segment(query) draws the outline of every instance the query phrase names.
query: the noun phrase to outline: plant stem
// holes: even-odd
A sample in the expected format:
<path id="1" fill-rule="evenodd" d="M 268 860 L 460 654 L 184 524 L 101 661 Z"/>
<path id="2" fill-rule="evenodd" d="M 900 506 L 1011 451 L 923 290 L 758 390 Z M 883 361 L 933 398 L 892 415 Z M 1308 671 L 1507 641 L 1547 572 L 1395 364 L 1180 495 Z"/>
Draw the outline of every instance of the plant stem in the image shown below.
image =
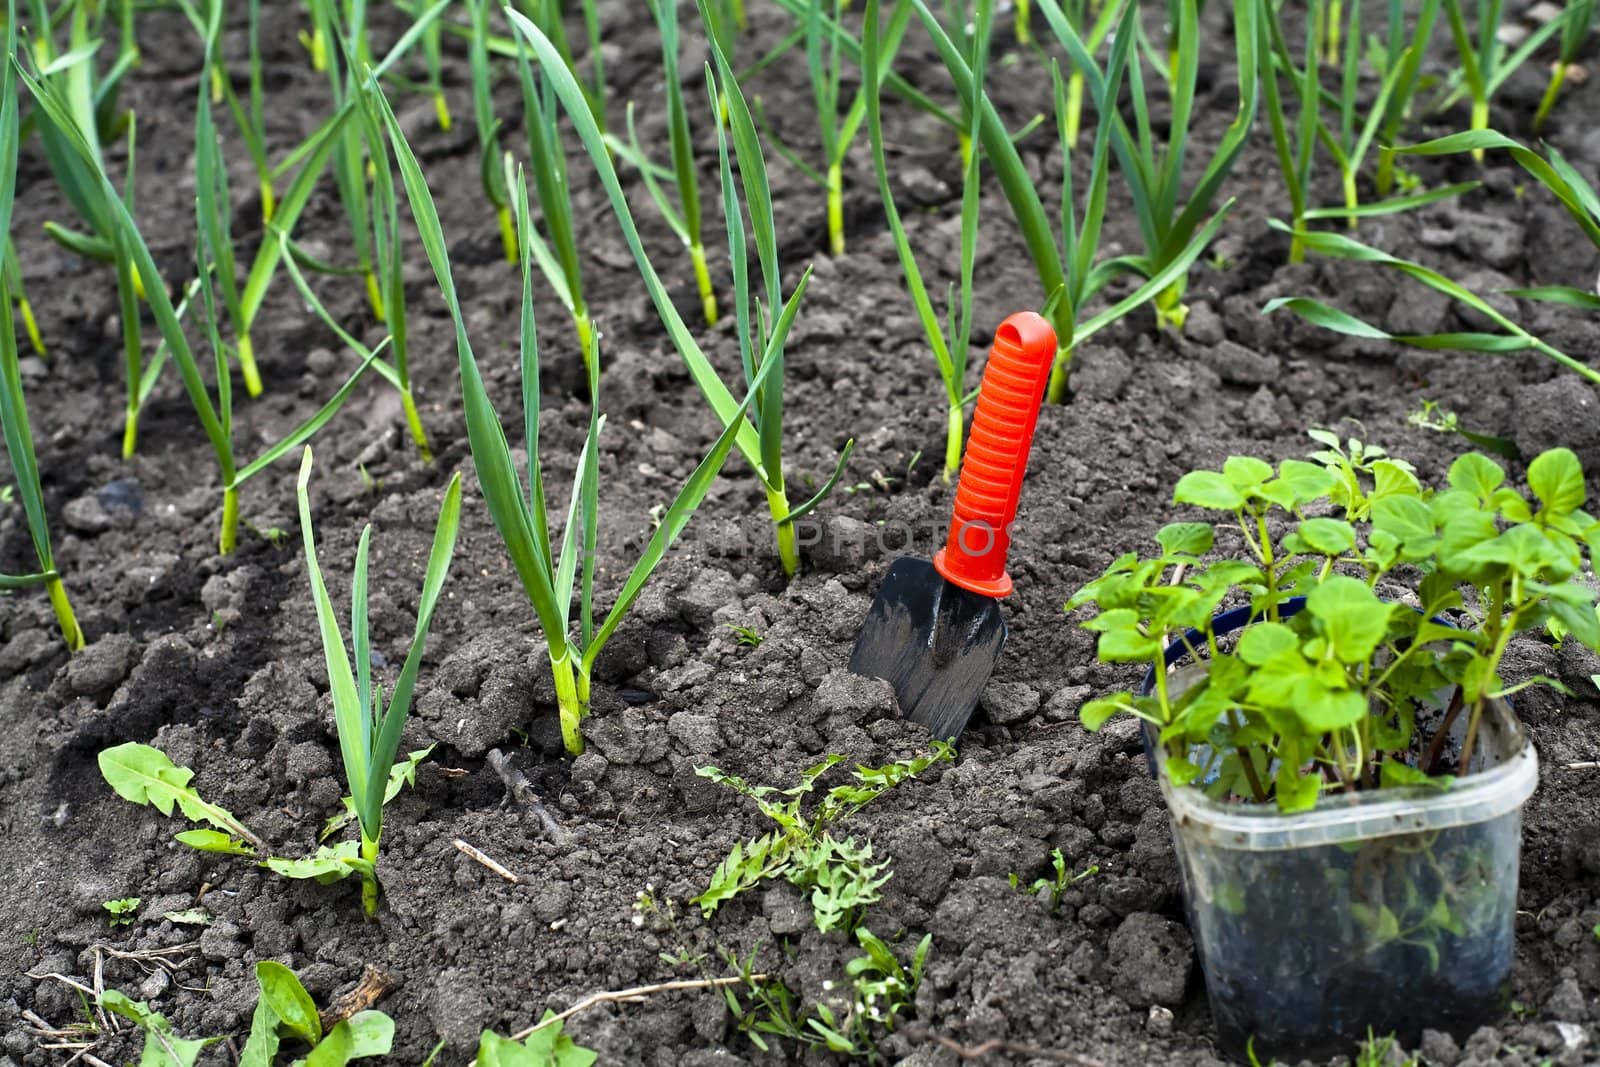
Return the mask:
<path id="1" fill-rule="evenodd" d="M 701 298 L 706 324 L 710 327 L 718 322 L 718 311 L 715 291 L 710 277 L 703 246 L 698 240 L 689 245 L 689 251 L 695 275 L 697 288 Z"/>
<path id="2" fill-rule="evenodd" d="M 790 509 L 785 490 L 768 488 L 767 495 L 769 510 L 775 524 L 776 542 L 781 565 L 786 577 L 791 578 L 797 574 L 799 566 L 798 548 L 794 524 L 785 521 L 789 518 Z"/>
<path id="3" fill-rule="evenodd" d="M 1347 227 L 1352 230 L 1357 229 L 1358 219 L 1354 212 L 1358 205 L 1358 196 L 1355 170 L 1351 169 L 1342 173 L 1342 182 L 1345 205 L 1352 212 L 1347 217 Z"/>
<path id="4" fill-rule="evenodd" d="M 425 428 L 422 423 L 411 390 L 407 388 L 401 391 L 402 403 L 410 433 L 417 448 L 423 464 L 431 464 L 434 458 Z"/>
<path id="5" fill-rule="evenodd" d="M 1450 729 L 1463 707 L 1464 701 L 1464 690 L 1458 684 L 1443 719 L 1420 762 L 1419 767 L 1425 774 L 1431 775 L 1436 772 L 1439 759 Z"/>
<path id="6" fill-rule="evenodd" d="M 1305 257 L 1305 242 L 1301 233 L 1303 226 L 1303 219 L 1297 218 L 1294 221 L 1294 233 L 1291 239 L 1291 244 L 1289 254 L 1289 263 L 1294 264 L 1304 263 Z"/>
<path id="7" fill-rule="evenodd" d="M 845 238 L 843 226 L 842 199 L 842 172 L 840 163 L 837 161 L 830 163 L 826 174 L 827 202 L 827 219 L 830 251 L 833 256 L 843 255 L 845 248 Z"/>
<path id="8" fill-rule="evenodd" d="M 509 205 L 502 205 L 497 208 L 497 216 L 503 251 L 508 262 L 514 264 L 519 263 L 519 251 L 517 237 Z"/>
<path id="9" fill-rule="evenodd" d="M 1268 800 L 1268 796 L 1259 778 L 1247 748 L 1241 745 L 1237 750 L 1243 772 L 1251 788 L 1256 803 L 1264 803 Z"/>
<path id="10" fill-rule="evenodd" d="M 1153 302 L 1158 328 L 1165 328 L 1169 326 L 1181 333 L 1190 309 L 1182 301 L 1185 284 L 1185 279 L 1180 278 L 1157 295 Z"/>
<path id="11" fill-rule="evenodd" d="M 264 225 L 270 223 L 276 210 L 276 201 L 271 178 L 263 175 L 258 182 L 258 186 L 262 209 L 262 219 Z"/>
<path id="12" fill-rule="evenodd" d="M 365 914 L 370 918 L 376 917 L 379 888 L 375 872 L 362 871 L 362 901 Z M 375 867 L 379 858 L 379 844 L 377 840 L 369 839 L 363 830 L 361 837 L 361 858 Z"/>
<path id="13" fill-rule="evenodd" d="M 385 319 L 385 312 L 382 297 L 375 274 L 372 269 L 368 268 L 365 273 L 365 283 L 370 305 L 378 322 L 383 323 Z"/>
<path id="14" fill-rule="evenodd" d="M 85 639 L 71 606 L 62 580 L 58 577 L 52 577 L 46 581 L 46 589 L 69 652 L 77 652 L 85 647 Z"/>
<path id="15" fill-rule="evenodd" d="M 1558 96 L 1570 65 L 1558 61 L 1553 68 L 1551 78 L 1539 104 L 1532 122 L 1532 130 L 1536 135 L 1540 132 Z"/>
<path id="16" fill-rule="evenodd" d="M 1342 24 L 1342 0 L 1330 0 L 1327 8 L 1326 49 L 1326 61 L 1329 65 L 1338 66 L 1340 58 L 1340 47 Z"/>
<path id="17" fill-rule="evenodd" d="M 125 414 L 125 422 L 121 456 L 125 462 L 133 458 L 136 448 L 139 410 L 135 407 L 129 407 Z"/>
<path id="18" fill-rule="evenodd" d="M 573 315 L 575 328 L 580 345 L 580 353 L 586 372 L 591 376 L 594 372 L 594 333 L 591 320 L 585 308 L 574 309 Z"/>
<path id="19" fill-rule="evenodd" d="M 223 555 L 231 554 L 236 547 L 238 519 L 238 488 L 230 486 L 224 489 L 222 518 L 219 542 L 219 552 Z"/>
<path id="20" fill-rule="evenodd" d="M 1014 18 L 1015 32 L 1017 43 L 1021 46 L 1028 46 L 1031 42 L 1031 0 L 1016 0 Z"/>
<path id="21" fill-rule="evenodd" d="M 436 92 L 433 99 L 439 127 L 443 132 L 449 132 L 452 126 L 452 119 L 447 100 L 442 92 Z"/>
<path id="22" fill-rule="evenodd" d="M 943 478 L 946 484 L 950 482 L 959 469 L 962 457 L 964 432 L 964 412 L 958 399 L 950 402 L 947 424 L 947 437 L 944 473 Z"/>
<path id="23" fill-rule="evenodd" d="M 1379 153 L 1375 176 L 1376 193 L 1380 199 L 1385 198 L 1389 195 L 1393 185 L 1394 165 L 1396 153 L 1392 146 L 1383 145 L 1379 147 Z"/>
<path id="24" fill-rule="evenodd" d="M 566 750 L 572 755 L 580 755 L 584 750 L 584 744 L 580 729 L 580 724 L 585 708 L 579 697 L 573 664 L 573 657 L 569 651 L 558 660 L 552 659 L 551 663 L 557 698 L 561 732 Z"/>
<path id="25" fill-rule="evenodd" d="M 1476 99 L 1472 102 L 1470 129 L 1477 132 L 1488 128 L 1489 104 L 1487 97 L 1480 99 Z M 1481 147 L 1472 150 L 1473 159 L 1480 165 L 1484 162 L 1484 151 Z"/>
<path id="26" fill-rule="evenodd" d="M 1073 346 L 1070 343 L 1059 345 L 1054 360 L 1046 393 L 1046 402 L 1053 404 L 1064 404 L 1073 355 Z"/>
<path id="27" fill-rule="evenodd" d="M 242 374 L 248 395 L 253 398 L 261 395 L 263 387 L 257 364 L 254 357 L 253 346 L 250 336 L 245 334 L 238 337 L 236 348 Z"/>

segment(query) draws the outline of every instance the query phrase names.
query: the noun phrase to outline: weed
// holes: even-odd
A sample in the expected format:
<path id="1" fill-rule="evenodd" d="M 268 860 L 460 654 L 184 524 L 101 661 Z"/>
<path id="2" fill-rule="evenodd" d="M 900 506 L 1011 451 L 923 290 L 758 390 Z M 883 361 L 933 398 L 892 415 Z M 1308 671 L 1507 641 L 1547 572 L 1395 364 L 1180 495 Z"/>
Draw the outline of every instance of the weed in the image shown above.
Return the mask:
<path id="1" fill-rule="evenodd" d="M 1038 899 L 1048 899 L 1048 911 L 1053 915 L 1058 911 L 1061 899 L 1066 889 L 1083 881 L 1100 872 L 1098 866 L 1090 866 L 1080 873 L 1071 874 L 1061 849 L 1054 849 L 1050 855 L 1055 873 L 1053 878 L 1039 878 L 1024 891 Z M 1008 880 L 1012 888 L 1022 889 L 1017 873 L 1011 873 Z"/>
<path id="2" fill-rule="evenodd" d="M 135 916 L 141 903 L 141 898 L 134 897 L 104 901 L 102 906 L 108 914 L 110 926 L 115 927 L 131 925 L 135 920 Z"/>

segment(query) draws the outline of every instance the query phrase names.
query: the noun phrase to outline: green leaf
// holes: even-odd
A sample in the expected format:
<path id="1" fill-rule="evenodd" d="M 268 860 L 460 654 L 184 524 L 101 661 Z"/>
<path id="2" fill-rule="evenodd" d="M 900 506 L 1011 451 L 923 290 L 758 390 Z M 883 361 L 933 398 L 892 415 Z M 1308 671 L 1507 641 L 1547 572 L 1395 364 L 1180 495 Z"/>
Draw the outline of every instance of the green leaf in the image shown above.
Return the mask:
<path id="1" fill-rule="evenodd" d="M 271 857 L 261 864 L 281 875 L 294 879 L 312 879 L 324 884 L 338 881 L 354 873 L 372 873 L 373 865 L 360 858 L 358 842 L 346 841 L 334 846 L 321 846 L 313 856 L 297 859 Z"/>
<path id="2" fill-rule="evenodd" d="M 1092 699 L 1086 702 L 1080 707 L 1079 714 L 1080 720 L 1085 728 L 1091 731 L 1096 731 L 1115 715 L 1132 709 L 1132 695 L 1125 692 L 1111 696 Z"/>
<path id="3" fill-rule="evenodd" d="M 1166 760 L 1164 764 L 1165 773 L 1174 785 L 1181 786 L 1187 785 L 1199 778 L 1204 772 L 1204 768 L 1184 758 L 1178 757 L 1171 757 Z"/>
<path id="4" fill-rule="evenodd" d="M 1355 690 L 1330 688 L 1314 677 L 1302 677 L 1295 686 L 1296 711 L 1307 730 L 1313 733 L 1321 733 L 1350 727 L 1363 719 L 1368 713 L 1367 702 L 1363 694 Z"/>
<path id="5" fill-rule="evenodd" d="M 1239 659 L 1253 666 L 1261 666 L 1280 654 L 1299 647 L 1300 639 L 1293 629 L 1282 623 L 1264 621 L 1251 624 L 1245 628 L 1239 640 L 1237 651 Z"/>
<path id="6" fill-rule="evenodd" d="M 1482 500 L 1489 500 L 1505 478 L 1505 472 L 1498 464 L 1479 453 L 1467 453 L 1457 458 L 1450 467 L 1448 481 L 1453 488 L 1471 493 Z"/>
<path id="7" fill-rule="evenodd" d="M 1321 631 L 1329 640 L 1338 658 L 1344 663 L 1355 664 L 1367 661 L 1382 640 L 1387 630 L 1391 606 L 1382 602 L 1366 583 L 1348 576 L 1335 574 L 1329 576 L 1307 595 L 1306 610 L 1319 621 Z"/>
<path id="8" fill-rule="evenodd" d="M 270 1008 L 284 1026 L 297 1037 L 313 1045 L 322 1038 L 322 1029 L 315 1004 L 295 974 L 287 967 L 272 961 L 261 961 L 256 966 L 256 975 L 260 991 L 261 1002 Z"/>
<path id="9" fill-rule="evenodd" d="M 119 796 L 136 804 L 153 806 L 164 815 L 170 816 L 175 805 L 190 821 L 208 823 L 259 848 L 261 841 L 225 809 L 205 801 L 188 784 L 194 773 L 191 769 L 175 767 L 165 754 L 149 746 L 133 742 L 129 742 L 102 751 L 96 758 L 103 777 Z"/>
<path id="10" fill-rule="evenodd" d="M 1582 507 L 1587 497 L 1582 466 L 1575 453 L 1566 448 L 1557 448 L 1542 453 L 1528 465 L 1528 485 L 1544 506 L 1542 511 L 1548 515 L 1563 515 Z"/>
<path id="11" fill-rule="evenodd" d="M 1279 769 L 1275 777 L 1275 796 L 1280 811 L 1287 813 L 1311 810 L 1315 805 L 1320 792 L 1321 780 L 1318 774 L 1300 774 L 1297 768 L 1284 764 Z"/>
<path id="12" fill-rule="evenodd" d="M 1224 463 L 1223 474 L 1232 485 L 1241 490 L 1246 490 L 1261 484 L 1273 476 L 1273 469 L 1268 463 L 1252 457 L 1230 456 Z"/>
<path id="13" fill-rule="evenodd" d="M 1435 537 L 1435 529 L 1433 517 L 1428 507 L 1420 500 L 1414 497 L 1398 496 L 1387 496 L 1374 501 L 1371 516 L 1372 528 L 1393 534 L 1405 546 L 1425 551 Z"/>
<path id="14" fill-rule="evenodd" d="M 106 990 L 99 998 L 100 1007 L 135 1023 L 145 1034 L 145 1042 L 138 1067 L 193 1067 L 202 1051 L 222 1038 L 185 1039 L 178 1037 L 165 1017 L 149 1008 L 145 1002 L 136 1002 L 116 990 Z"/>
<path id="15" fill-rule="evenodd" d="M 1449 776 L 1433 777 L 1416 768 L 1395 759 L 1385 759 L 1381 766 L 1380 775 L 1380 787 L 1385 789 L 1407 787 L 1425 787 L 1440 790 L 1448 789 L 1454 779 Z"/>
<path id="16" fill-rule="evenodd" d="M 199 851 L 246 856 L 254 856 L 257 852 L 249 844 L 230 834 L 215 830 L 195 829 L 173 835 L 175 840 Z"/>
<path id="17" fill-rule="evenodd" d="M 1324 556 L 1339 556 L 1354 549 L 1356 540 L 1355 528 L 1349 522 L 1323 517 L 1304 520 L 1297 529 L 1300 538 L 1312 551 Z"/>
<path id="18" fill-rule="evenodd" d="M 1210 551 L 1214 541 L 1214 529 L 1209 523 L 1181 522 L 1166 525 L 1157 534 L 1156 539 L 1166 555 L 1187 555 L 1200 556 Z"/>
<path id="19" fill-rule="evenodd" d="M 1322 466 L 1301 460 L 1285 460 L 1279 466 L 1279 479 L 1292 490 L 1295 506 L 1301 506 L 1328 495 L 1338 484 L 1337 476 Z"/>
<path id="20" fill-rule="evenodd" d="M 1235 511 L 1244 506 L 1245 498 L 1236 485 L 1222 473 L 1210 471 L 1195 471 L 1184 475 L 1175 487 L 1173 500 L 1175 504 L 1189 504 L 1212 510 Z"/>

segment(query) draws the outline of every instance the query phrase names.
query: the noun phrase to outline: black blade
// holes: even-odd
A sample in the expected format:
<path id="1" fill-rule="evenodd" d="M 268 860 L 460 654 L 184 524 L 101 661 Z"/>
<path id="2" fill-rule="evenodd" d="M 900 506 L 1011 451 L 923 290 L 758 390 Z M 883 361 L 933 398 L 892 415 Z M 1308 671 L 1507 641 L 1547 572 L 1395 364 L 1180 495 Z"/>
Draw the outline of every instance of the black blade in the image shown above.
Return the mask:
<path id="1" fill-rule="evenodd" d="M 928 727 L 936 739 L 958 738 L 977 704 L 1008 634 L 997 600 L 970 592 L 946 581 L 928 561 L 902 557 L 893 563 L 870 609 L 856 643 L 848 668 L 855 674 L 884 678 L 894 687 L 903 715 Z"/>

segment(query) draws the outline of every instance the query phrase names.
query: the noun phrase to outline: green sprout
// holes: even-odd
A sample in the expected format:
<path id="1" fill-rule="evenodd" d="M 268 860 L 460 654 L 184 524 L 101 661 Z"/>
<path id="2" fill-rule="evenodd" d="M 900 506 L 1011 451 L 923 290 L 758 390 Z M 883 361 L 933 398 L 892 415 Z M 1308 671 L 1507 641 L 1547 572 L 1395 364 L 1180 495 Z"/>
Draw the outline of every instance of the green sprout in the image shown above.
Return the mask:
<path id="1" fill-rule="evenodd" d="M 533 180 L 549 244 L 530 228 L 525 227 L 535 260 L 574 323 L 584 367 L 591 376 L 596 372 L 595 332 L 584 295 L 565 153 L 557 128 L 557 108 L 553 84 L 556 77 L 565 76 L 578 85 L 567 66 L 547 67 L 541 56 L 538 74 L 529 60 L 524 38 L 517 36 L 518 64 Z M 510 11 L 514 22 L 519 16 Z"/>
<path id="2" fill-rule="evenodd" d="M 1461 86 L 1451 98 L 1457 98 L 1463 90 L 1471 100 L 1470 130 L 1487 130 L 1491 100 L 1508 78 L 1554 34 L 1562 29 L 1574 16 L 1577 5 L 1569 5 L 1562 15 L 1537 29 L 1516 49 L 1508 53 L 1498 34 L 1501 26 L 1503 0 L 1475 0 L 1475 36 L 1469 31 L 1462 8 L 1462 0 L 1442 0 L 1458 57 Z M 1473 151 L 1475 161 L 1483 161 L 1482 149 Z"/>
<path id="3" fill-rule="evenodd" d="M 661 42 L 667 107 L 668 132 L 672 161 L 672 177 L 676 186 L 678 206 L 674 206 L 662 188 L 636 134 L 631 101 L 627 111 L 629 146 L 647 189 L 669 227 L 678 237 L 689 253 L 707 325 L 715 325 L 718 320 L 717 298 L 708 270 L 702 238 L 702 219 L 698 169 L 695 163 L 678 63 L 679 37 L 676 3 L 648 0 L 649 8 L 656 21 Z"/>
<path id="4" fill-rule="evenodd" d="M 410 647 L 386 708 L 381 685 L 373 685 L 368 615 L 368 560 L 371 526 L 363 528 L 352 573 L 351 644 L 355 661 L 353 669 L 317 560 L 308 489 L 313 462 L 311 448 L 305 448 L 297 485 L 300 520 L 307 567 L 321 633 L 345 773 L 359 824 L 363 908 L 369 916 L 376 915 L 378 888 L 376 875 L 383 810 L 431 620 L 453 556 L 460 517 L 461 485 L 459 472 L 453 476 L 445 492 L 426 569 Z"/>
<path id="5" fill-rule="evenodd" d="M 943 479 L 948 484 L 960 467 L 964 438 L 964 410 L 969 398 L 966 388 L 966 369 L 973 322 L 973 283 L 980 205 L 980 160 L 977 152 L 968 152 L 963 172 L 960 224 L 959 283 L 949 289 L 943 324 L 934 308 L 892 192 L 881 115 L 881 91 L 865 93 L 866 120 L 880 197 L 908 291 L 945 387 L 947 414 Z M 866 86 L 882 86 L 879 65 L 879 0 L 869 0 L 864 18 L 865 62 L 862 80 Z M 972 109 L 967 144 L 977 139 L 978 110 Z M 982 89 L 984 69 L 981 61 L 973 66 L 975 85 Z M 910 10 L 902 1 L 895 11 Z"/>
<path id="6" fill-rule="evenodd" d="M 620 589 L 609 613 L 597 629 L 593 617 L 595 547 L 598 541 L 599 437 L 603 422 L 599 409 L 599 348 L 589 374 L 590 418 L 560 541 L 551 538 L 539 451 L 540 365 L 533 301 L 533 240 L 526 180 L 519 172 L 512 194 L 521 249 L 522 287 L 520 334 L 523 422 L 530 475 L 526 485 L 519 479 L 502 425 L 484 385 L 455 288 L 445 238 L 425 177 L 375 79 L 368 88 L 380 110 L 395 154 L 417 228 L 454 324 L 469 444 L 483 495 L 544 634 L 555 683 L 563 738 L 568 751 L 577 754 L 584 748 L 579 724 L 588 709 L 595 660 L 705 496 L 740 431 L 747 428 L 743 413 L 754 397 L 736 405 L 719 438 L 676 495 Z M 545 73 L 558 83 L 565 79 L 578 105 L 582 102 L 570 75 L 548 63 Z M 751 391 L 756 394 L 779 363 L 771 360 L 757 372 Z M 571 609 L 575 591 L 579 600 L 579 635 L 571 634 Z M 534 39 L 539 48 L 552 48 L 540 35 Z M 556 59 L 553 49 L 539 60 Z"/>
<path id="7" fill-rule="evenodd" d="M 0 262 L 0 273 L 4 273 L 4 278 L 10 294 L 10 301 L 14 305 L 21 320 L 33 351 L 43 359 L 48 355 L 31 305 L 24 288 L 24 280 L 15 245 L 9 234 L 5 234 L 4 246 L 0 251 L 4 258 Z"/>
<path id="8" fill-rule="evenodd" d="M 85 640 L 56 567 L 33 440 L 22 385 L 15 331 L 9 319 L 0 330 L 0 432 L 14 475 L 40 571 L 22 576 L 0 575 L 0 592 L 36 585 L 44 585 L 68 651 L 82 650 Z M 14 65 L 7 61 L 0 73 L 0 233 L 9 234 L 16 189 L 19 119 Z M 10 0 L 5 33 L 5 50 L 8 55 L 14 50 L 16 39 L 15 2 Z M 0 308 L 11 308 L 10 271 L 0 271 Z"/>
<path id="9" fill-rule="evenodd" d="M 1067 864 L 1063 853 L 1059 848 L 1052 850 L 1051 860 L 1054 871 L 1054 878 L 1041 877 L 1035 880 L 1025 891 L 1029 896 L 1048 901 L 1048 910 L 1053 916 L 1059 909 L 1061 898 L 1067 889 L 1099 873 L 1099 866 L 1091 866 L 1079 873 L 1073 874 Z M 1020 878 L 1013 872 L 1007 880 L 1013 889 L 1022 889 Z"/>
<path id="10" fill-rule="evenodd" d="M 1595 5 L 1594 0 L 1567 0 L 1565 9 L 1558 20 L 1562 26 L 1559 56 L 1552 68 L 1551 78 L 1536 110 L 1532 123 L 1532 129 L 1535 134 L 1540 132 L 1558 97 L 1564 81 L 1572 69 L 1589 34 L 1593 20 Z"/>
<path id="11" fill-rule="evenodd" d="M 1131 49 L 1125 66 L 1135 114 L 1132 131 L 1116 106 L 1117 92 L 1106 90 L 1109 79 L 1094 62 L 1088 45 L 1078 36 L 1055 0 L 1039 0 L 1039 7 L 1072 62 L 1074 71 L 1084 73 L 1099 113 L 1099 123 L 1111 125 L 1111 145 L 1130 190 L 1145 249 L 1142 254 L 1114 258 L 1115 270 L 1162 283 L 1153 294 L 1157 323 L 1181 329 L 1188 311 L 1182 301 L 1190 267 L 1210 240 L 1233 201 L 1229 200 L 1213 214 L 1213 200 L 1237 159 L 1255 119 L 1257 100 L 1256 53 L 1259 12 L 1257 0 L 1235 0 L 1233 6 L 1240 103 L 1237 112 L 1185 197 L 1184 172 L 1199 69 L 1199 0 L 1175 0 L 1173 30 L 1177 43 L 1165 78 L 1171 115 L 1163 137 L 1153 123 L 1142 49 Z M 1138 37 L 1137 3 L 1127 4 L 1115 37 Z M 1061 326 L 1076 310 L 1070 308 L 1057 310 L 1057 338 L 1062 341 Z M 1064 385 L 1064 373 L 1052 383 L 1052 394 L 1058 396 Z M 1160 64 L 1150 64 L 1159 81 L 1162 73 Z"/>
<path id="12" fill-rule="evenodd" d="M 1390 85 L 1377 138 L 1379 155 L 1374 181 L 1378 198 L 1388 198 L 1395 184 L 1395 146 L 1403 125 L 1411 116 L 1416 96 L 1423 83 L 1422 65 L 1432 39 L 1441 0 L 1424 0 L 1410 5 L 1405 0 L 1388 0 L 1386 31 L 1381 40 L 1374 34 L 1368 53 L 1369 61 L 1382 81 Z M 1409 35 L 1407 29 L 1407 6 L 1413 7 Z M 1407 176 L 1401 175 L 1403 186 Z"/>
<path id="13" fill-rule="evenodd" d="M 108 914 L 109 925 L 115 927 L 131 925 L 135 920 L 135 916 L 142 901 L 137 897 L 131 897 L 104 901 L 102 906 Z"/>
<path id="14" fill-rule="evenodd" d="M 474 120 L 479 144 L 480 180 L 485 197 L 495 212 L 504 255 L 513 264 L 518 261 L 517 242 L 504 175 L 503 152 L 499 133 L 502 122 L 495 117 L 492 96 L 493 82 L 489 56 L 489 18 L 492 0 L 467 0 L 471 29 L 469 52 Z"/>

